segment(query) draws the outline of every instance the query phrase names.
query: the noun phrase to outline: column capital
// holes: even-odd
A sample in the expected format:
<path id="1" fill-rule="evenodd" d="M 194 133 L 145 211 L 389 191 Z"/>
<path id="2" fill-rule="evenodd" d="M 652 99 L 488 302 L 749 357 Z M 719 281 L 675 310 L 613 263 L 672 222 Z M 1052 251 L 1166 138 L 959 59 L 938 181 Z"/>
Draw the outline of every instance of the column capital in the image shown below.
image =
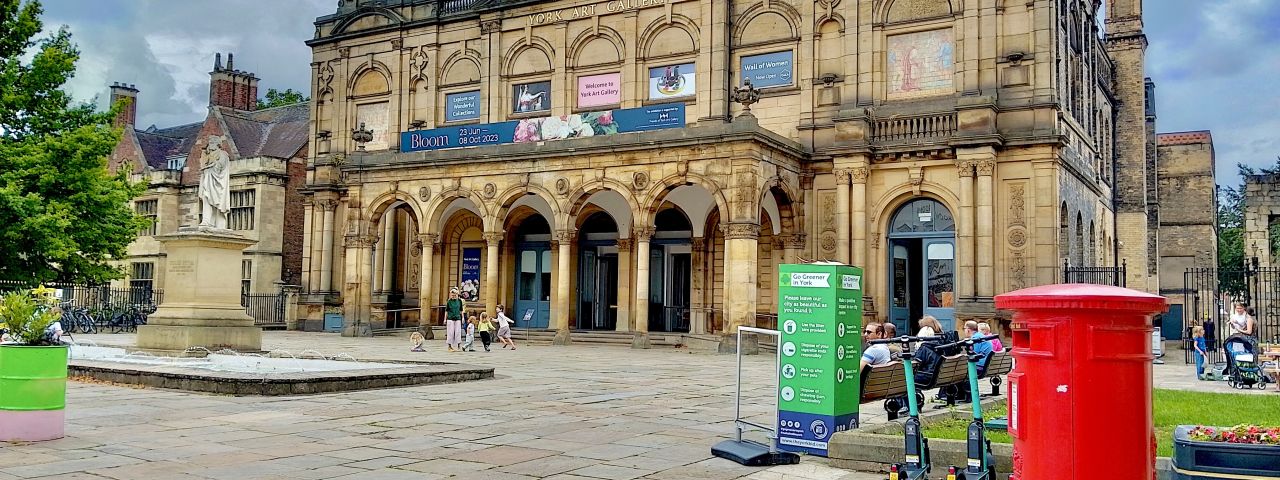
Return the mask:
<path id="1" fill-rule="evenodd" d="M 705 237 L 695 237 L 691 239 L 691 249 L 695 251 L 700 251 L 705 250 L 706 242 Z"/>
<path id="2" fill-rule="evenodd" d="M 486 232 L 483 234 L 483 238 L 489 246 L 496 246 L 501 243 L 505 236 L 504 232 Z"/>
<path id="3" fill-rule="evenodd" d="M 337 200 L 331 199 L 322 199 L 315 202 L 318 205 L 326 212 L 330 212 L 335 211 L 338 204 Z"/>
<path id="4" fill-rule="evenodd" d="M 621 238 L 616 240 L 616 246 L 619 252 L 626 252 L 631 250 L 633 246 L 633 240 L 628 238 L 624 239 Z"/>
<path id="5" fill-rule="evenodd" d="M 640 227 L 634 229 L 632 233 L 632 237 L 635 241 L 640 242 L 648 242 L 657 230 L 653 227 Z"/>
<path id="6" fill-rule="evenodd" d="M 421 233 L 423 234 L 418 234 L 417 239 L 425 245 L 433 245 L 439 242 L 439 235 L 434 233 Z"/>
<path id="7" fill-rule="evenodd" d="M 870 168 L 867 166 L 861 166 L 859 167 L 855 167 L 849 170 L 851 178 L 852 184 L 865 184 L 869 176 Z"/>
<path id="8" fill-rule="evenodd" d="M 377 242 L 379 238 L 374 235 L 366 235 L 352 234 L 344 236 L 344 246 L 348 248 L 368 248 L 374 246 Z"/>
<path id="9" fill-rule="evenodd" d="M 994 173 L 995 165 L 995 161 L 991 159 L 976 160 L 976 168 L 978 176 L 992 176 Z"/>
<path id="10" fill-rule="evenodd" d="M 971 160 L 957 160 L 956 164 L 958 171 L 958 175 L 963 178 L 969 178 L 975 176 L 975 167 L 976 162 Z"/>
<path id="11" fill-rule="evenodd" d="M 554 233 L 554 237 L 557 242 L 562 245 L 570 244 L 574 242 L 576 235 L 576 230 L 559 230 Z"/>
<path id="12" fill-rule="evenodd" d="M 739 239 L 750 239 L 754 240 L 759 238 L 760 233 L 760 224 L 751 222 L 736 222 L 723 225 L 723 229 L 726 240 Z"/>
<path id="13" fill-rule="evenodd" d="M 799 233 L 795 234 L 791 234 L 785 238 L 788 248 L 802 249 L 805 247 L 807 240 L 807 234 L 803 233 Z"/>
<path id="14" fill-rule="evenodd" d="M 833 174 L 835 175 L 837 185 L 847 185 L 850 183 L 853 169 L 842 168 L 833 170 Z"/>

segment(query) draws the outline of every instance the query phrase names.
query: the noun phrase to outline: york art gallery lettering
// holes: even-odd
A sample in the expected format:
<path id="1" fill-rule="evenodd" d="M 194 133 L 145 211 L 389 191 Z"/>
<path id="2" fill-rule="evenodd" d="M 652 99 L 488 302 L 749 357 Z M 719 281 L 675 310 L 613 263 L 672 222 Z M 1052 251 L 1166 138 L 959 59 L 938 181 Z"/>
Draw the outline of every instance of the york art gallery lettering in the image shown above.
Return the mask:
<path id="1" fill-rule="evenodd" d="M 567 21 L 594 16 L 600 14 L 618 13 L 623 11 L 664 5 L 667 0 L 612 0 L 601 4 L 582 6 L 532 14 L 528 16 L 528 25 L 535 26 L 557 22 Z"/>

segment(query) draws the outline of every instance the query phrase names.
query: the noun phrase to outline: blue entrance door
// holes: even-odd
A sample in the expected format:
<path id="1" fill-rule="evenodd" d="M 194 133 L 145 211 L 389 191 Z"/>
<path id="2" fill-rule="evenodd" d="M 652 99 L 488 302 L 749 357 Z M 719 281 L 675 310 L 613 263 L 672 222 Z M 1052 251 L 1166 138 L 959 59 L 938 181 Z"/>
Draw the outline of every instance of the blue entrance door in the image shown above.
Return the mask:
<path id="1" fill-rule="evenodd" d="M 924 239 L 924 273 L 925 285 L 924 314 L 931 315 L 938 319 L 943 325 L 950 325 L 954 323 L 955 290 L 955 248 L 954 241 L 950 239 Z"/>
<path id="2" fill-rule="evenodd" d="M 546 247 L 527 247 L 520 250 L 517 258 L 516 299 L 513 318 L 518 326 L 528 328 L 547 328 L 549 324 L 549 309 L 551 290 L 550 250 Z"/>
<path id="3" fill-rule="evenodd" d="M 955 222 L 948 209 L 938 201 L 928 198 L 917 198 L 906 203 L 897 210 L 892 218 L 888 235 L 888 251 L 889 320 L 897 326 L 899 334 L 914 334 L 918 329 L 918 319 L 924 315 L 934 316 L 948 331 L 954 324 L 954 309 L 956 301 L 955 274 L 956 267 Z"/>

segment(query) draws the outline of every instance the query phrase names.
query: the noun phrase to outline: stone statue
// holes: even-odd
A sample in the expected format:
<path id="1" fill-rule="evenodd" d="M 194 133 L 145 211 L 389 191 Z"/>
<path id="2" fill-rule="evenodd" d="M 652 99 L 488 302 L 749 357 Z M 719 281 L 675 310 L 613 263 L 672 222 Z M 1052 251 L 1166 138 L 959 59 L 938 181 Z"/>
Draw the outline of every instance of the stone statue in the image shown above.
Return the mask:
<path id="1" fill-rule="evenodd" d="M 228 153 L 222 149 L 223 138 L 219 136 L 210 136 L 208 143 L 201 156 L 201 177 L 198 193 L 202 206 L 202 219 L 200 225 L 210 227 L 223 229 L 227 228 L 227 216 L 230 206 L 229 178 L 230 160 Z"/>

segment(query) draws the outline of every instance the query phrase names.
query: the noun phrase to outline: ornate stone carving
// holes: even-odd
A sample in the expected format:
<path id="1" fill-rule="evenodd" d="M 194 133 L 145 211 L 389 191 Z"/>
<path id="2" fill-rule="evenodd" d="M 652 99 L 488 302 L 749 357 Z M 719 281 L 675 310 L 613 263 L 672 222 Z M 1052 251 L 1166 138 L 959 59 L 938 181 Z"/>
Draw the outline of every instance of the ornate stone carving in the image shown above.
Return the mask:
<path id="1" fill-rule="evenodd" d="M 1018 251 L 1012 253 L 1010 257 L 1009 274 L 1009 284 L 1010 290 L 1017 290 L 1026 288 L 1026 262 L 1022 252 Z"/>
<path id="2" fill-rule="evenodd" d="M 230 155 L 222 148 L 223 136 L 208 136 L 207 143 L 201 155 L 200 164 L 201 173 L 198 194 L 202 209 L 202 217 L 201 226 L 207 226 L 215 228 L 227 228 L 227 216 L 230 210 Z"/>
<path id="3" fill-rule="evenodd" d="M 1007 239 L 1010 246 L 1016 248 L 1020 249 L 1026 245 L 1026 230 L 1020 227 L 1015 227 L 1008 232 Z"/>
<path id="4" fill-rule="evenodd" d="M 633 244 L 633 240 L 628 238 L 629 239 L 616 239 L 616 248 L 621 252 L 626 252 L 631 251 Z"/>
<path id="5" fill-rule="evenodd" d="M 333 65 L 334 61 L 320 63 L 317 74 L 317 90 L 321 95 L 332 92 L 332 83 L 335 77 L 335 74 Z"/>
<path id="6" fill-rule="evenodd" d="M 640 227 L 633 230 L 632 237 L 636 241 L 648 241 L 655 233 L 655 228 L 651 227 Z"/>
<path id="7" fill-rule="evenodd" d="M 324 199 L 316 202 L 322 209 L 324 211 L 335 211 L 338 205 L 338 201 L 331 199 Z"/>
<path id="8" fill-rule="evenodd" d="M 349 58 L 350 54 L 350 47 L 339 47 L 338 50 L 339 57 L 344 58 Z"/>
<path id="9" fill-rule="evenodd" d="M 638 191 L 642 191 L 649 187 L 649 175 L 645 172 L 635 172 L 633 175 L 633 180 L 632 185 L 634 190 Z"/>
<path id="10" fill-rule="evenodd" d="M 403 39 L 399 38 L 395 38 L 390 41 L 390 44 L 393 50 L 400 50 L 403 46 Z"/>
<path id="11" fill-rule="evenodd" d="M 572 243 L 576 240 L 576 230 L 557 230 L 554 235 L 555 240 L 561 244 Z"/>
<path id="12" fill-rule="evenodd" d="M 758 239 L 760 235 L 760 225 L 757 223 L 736 222 L 730 223 L 724 225 L 724 233 L 726 240 L 739 239 Z"/>
<path id="13" fill-rule="evenodd" d="M 483 188 L 483 194 L 486 199 L 491 199 L 495 197 L 497 192 L 497 186 L 493 183 L 486 183 Z"/>
<path id="14" fill-rule="evenodd" d="M 899 22 L 917 19 L 928 19 L 950 14 L 951 10 L 948 2 L 941 2 L 934 0 L 897 0 L 891 4 L 886 16 L 889 22 Z"/>
<path id="15" fill-rule="evenodd" d="M 804 249 L 806 245 L 807 241 L 807 234 L 801 233 L 796 234 L 792 234 L 786 238 L 788 248 L 800 249 Z"/>
<path id="16" fill-rule="evenodd" d="M 975 162 L 971 161 L 957 161 L 956 164 L 959 176 L 963 178 L 969 177 L 973 177 L 975 173 Z"/>
<path id="17" fill-rule="evenodd" d="M 880 245 L 880 237 L 878 233 L 872 233 L 868 238 L 868 243 L 871 249 L 878 249 Z"/>
<path id="18" fill-rule="evenodd" d="M 856 167 L 849 170 L 851 178 L 851 182 L 854 184 L 865 184 L 869 176 L 869 167 L 864 166 L 862 167 Z"/>
<path id="19" fill-rule="evenodd" d="M 502 232 L 486 232 L 482 235 L 485 241 L 488 245 L 493 245 L 500 244 L 503 239 L 505 238 L 505 234 Z"/>
<path id="20" fill-rule="evenodd" d="M 561 177 L 556 180 L 555 185 L 556 193 L 563 196 L 567 195 L 569 193 L 570 185 L 569 181 L 565 178 Z"/>
<path id="21" fill-rule="evenodd" d="M 429 60 L 429 56 L 425 47 L 423 47 L 415 50 L 410 60 L 411 81 L 425 80 L 429 78 L 429 72 L 427 71 Z"/>
<path id="22" fill-rule="evenodd" d="M 1025 185 L 1021 184 L 1015 184 L 1010 187 L 1010 204 L 1009 217 L 1011 226 L 1021 226 L 1025 225 Z"/>
<path id="23" fill-rule="evenodd" d="M 837 242 L 837 236 L 835 232 L 827 231 L 821 234 L 819 238 L 819 244 L 823 253 L 835 253 Z"/>
<path id="24" fill-rule="evenodd" d="M 481 23 L 481 32 L 483 35 L 487 35 L 500 32 L 501 30 L 501 22 L 497 20 L 489 20 Z"/>
<path id="25" fill-rule="evenodd" d="M 433 246 L 439 242 L 439 235 L 432 233 L 424 233 L 417 236 L 418 241 L 425 245 L 431 245 Z"/>
<path id="26" fill-rule="evenodd" d="M 696 237 L 691 239 L 691 250 L 696 251 L 705 251 L 706 245 L 706 241 L 704 237 Z"/>
<path id="27" fill-rule="evenodd" d="M 418 193 L 419 199 L 423 202 L 427 202 L 431 197 L 431 190 L 429 186 L 424 186 L 419 188 Z"/>
<path id="28" fill-rule="evenodd" d="M 994 175 L 995 161 L 991 160 L 981 160 L 976 162 L 977 175 L 981 176 L 990 176 Z"/>
<path id="29" fill-rule="evenodd" d="M 851 175 L 851 170 L 847 169 L 837 169 L 832 172 L 835 176 L 837 185 L 847 185 L 850 183 Z"/>

